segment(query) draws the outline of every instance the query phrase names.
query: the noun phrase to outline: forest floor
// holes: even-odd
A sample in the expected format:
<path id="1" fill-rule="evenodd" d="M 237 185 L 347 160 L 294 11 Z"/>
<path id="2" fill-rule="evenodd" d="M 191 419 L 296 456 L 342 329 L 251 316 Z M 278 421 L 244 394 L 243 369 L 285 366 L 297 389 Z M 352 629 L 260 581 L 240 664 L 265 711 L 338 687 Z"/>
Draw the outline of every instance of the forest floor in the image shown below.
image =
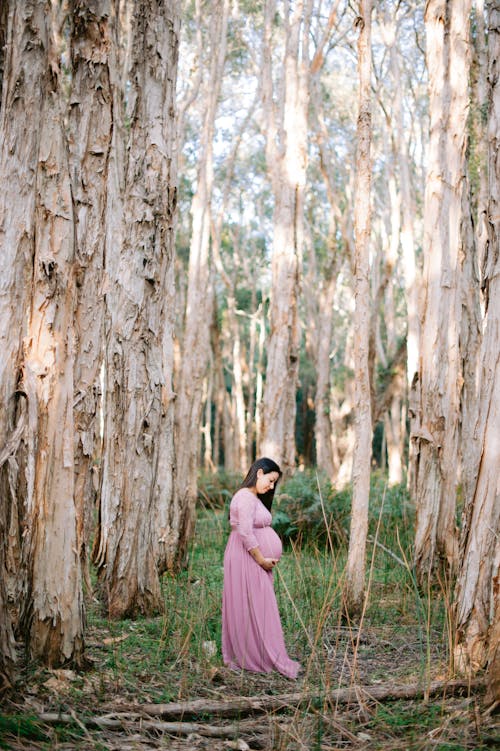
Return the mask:
<path id="1" fill-rule="evenodd" d="M 429 696 L 430 681 L 454 679 L 449 639 L 448 594 L 446 585 L 419 594 L 399 552 L 397 556 L 377 547 L 370 565 L 368 601 L 362 621 L 354 627 L 338 618 L 343 550 L 324 550 L 314 545 L 292 546 L 286 550 L 276 577 L 276 588 L 289 654 L 302 662 L 303 671 L 295 682 L 276 674 L 262 675 L 231 671 L 223 666 L 220 655 L 220 607 L 223 551 L 227 532 L 224 513 L 211 511 L 201 514 L 188 568 L 178 577 L 164 577 L 165 613 L 155 618 L 115 622 L 106 619 L 94 599 L 89 599 L 86 653 L 91 665 L 87 671 L 50 670 L 21 661 L 15 686 L 4 696 L 0 719 L 0 747 L 17 751 L 74 750 L 114 751 L 263 749 L 270 751 L 326 751 L 346 749 L 437 751 L 483 751 L 500 748 L 499 715 L 490 715 L 484 705 L 482 686 L 466 686 L 459 692 L 444 688 Z M 415 698 L 397 698 L 399 686 L 417 687 Z M 197 705 L 176 715 L 172 703 L 196 701 Z M 340 690 L 354 686 L 364 686 L 346 701 Z M 237 711 L 223 713 L 234 699 L 240 700 Z M 248 697 L 248 708 L 241 704 Z"/>

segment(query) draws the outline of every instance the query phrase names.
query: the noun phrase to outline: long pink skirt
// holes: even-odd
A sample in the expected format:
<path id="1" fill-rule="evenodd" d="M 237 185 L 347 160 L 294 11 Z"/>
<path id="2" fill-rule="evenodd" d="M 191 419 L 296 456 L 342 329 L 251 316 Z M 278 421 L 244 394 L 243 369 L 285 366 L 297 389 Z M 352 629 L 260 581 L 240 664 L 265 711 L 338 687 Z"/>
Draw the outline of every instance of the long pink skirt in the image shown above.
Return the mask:
<path id="1" fill-rule="evenodd" d="M 272 571 L 268 572 L 258 565 L 245 548 L 238 533 L 234 531 L 229 536 L 224 558 L 224 580 L 222 614 L 222 651 L 224 663 L 233 668 L 242 668 L 256 672 L 268 672 L 275 670 L 290 678 L 296 678 L 301 664 L 290 659 L 286 650 L 274 588 Z M 281 541 L 271 527 L 253 528 L 261 553 L 266 557 L 281 557 Z"/>

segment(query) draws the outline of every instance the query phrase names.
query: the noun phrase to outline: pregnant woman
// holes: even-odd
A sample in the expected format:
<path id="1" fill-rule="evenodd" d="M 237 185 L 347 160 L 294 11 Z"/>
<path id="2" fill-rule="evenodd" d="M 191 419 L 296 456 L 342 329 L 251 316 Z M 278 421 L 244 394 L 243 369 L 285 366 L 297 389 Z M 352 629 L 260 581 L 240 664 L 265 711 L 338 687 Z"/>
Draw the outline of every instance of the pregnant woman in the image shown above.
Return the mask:
<path id="1" fill-rule="evenodd" d="M 272 459 L 262 458 L 253 463 L 240 488 L 232 498 L 230 506 L 230 520 L 231 530 L 224 557 L 224 580 L 222 614 L 222 650 L 224 662 L 232 668 L 242 668 L 256 672 L 268 672 L 275 670 L 290 678 L 296 678 L 301 665 L 289 658 L 286 649 L 273 585 L 273 570 L 279 561 L 282 551 L 281 541 L 270 525 L 272 517 L 270 511 L 276 485 L 281 475 L 280 467 Z"/>

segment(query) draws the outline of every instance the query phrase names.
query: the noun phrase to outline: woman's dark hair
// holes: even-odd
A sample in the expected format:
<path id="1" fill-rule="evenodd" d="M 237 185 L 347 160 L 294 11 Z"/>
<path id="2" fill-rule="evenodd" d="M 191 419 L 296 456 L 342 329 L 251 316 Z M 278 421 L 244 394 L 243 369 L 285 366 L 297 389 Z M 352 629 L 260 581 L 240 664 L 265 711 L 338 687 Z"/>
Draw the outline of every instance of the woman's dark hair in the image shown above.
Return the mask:
<path id="1" fill-rule="evenodd" d="M 282 472 L 278 464 L 266 456 L 255 461 L 251 466 L 240 487 L 245 488 L 255 487 L 257 482 L 257 475 L 259 468 L 266 474 L 276 472 L 279 476 L 273 488 L 268 491 L 264 494 L 258 494 L 259 498 L 268 510 L 270 511 L 272 506 L 275 490 L 278 483 L 282 475 Z"/>

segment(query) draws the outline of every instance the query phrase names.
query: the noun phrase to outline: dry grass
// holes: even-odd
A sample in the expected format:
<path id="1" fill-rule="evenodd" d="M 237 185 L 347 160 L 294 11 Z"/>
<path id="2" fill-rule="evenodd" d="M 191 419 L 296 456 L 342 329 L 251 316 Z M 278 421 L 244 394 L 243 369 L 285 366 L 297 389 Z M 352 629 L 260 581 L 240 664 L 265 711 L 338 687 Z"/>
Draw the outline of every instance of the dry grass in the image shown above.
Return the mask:
<path id="1" fill-rule="evenodd" d="M 334 546 L 294 545 L 286 551 L 275 583 L 289 652 L 303 662 L 304 672 L 295 683 L 277 674 L 262 675 L 228 671 L 220 662 L 220 606 L 223 550 L 227 532 L 223 510 L 202 513 L 188 569 L 176 578 L 166 577 L 163 583 L 166 607 L 164 616 L 136 621 L 110 622 L 100 613 L 98 603 L 90 602 L 86 649 L 93 666 L 87 673 L 48 670 L 21 662 L 15 689 L 6 698 L 0 723 L 0 747 L 22 750 L 63 749 L 129 750 L 164 749 L 256 749 L 289 750 L 370 749 L 434 751 L 480 751 L 500 747 L 500 735 L 494 718 L 484 713 L 480 695 L 417 701 L 376 702 L 361 700 L 349 705 L 332 705 L 327 695 L 330 689 L 356 684 L 415 683 L 422 685 L 437 677 L 451 677 L 449 606 L 449 588 L 441 586 L 422 594 L 416 590 L 409 567 L 401 565 L 407 552 L 386 536 L 381 540 L 381 523 L 376 528 L 369 566 L 368 596 L 362 623 L 348 625 L 341 617 L 341 578 L 346 550 Z M 199 731 L 179 738 L 134 720 L 142 704 L 193 698 L 226 699 L 235 696 L 265 696 L 298 690 L 318 693 L 320 700 L 290 711 L 225 720 L 201 715 L 196 722 L 225 730 L 226 737 L 205 737 Z M 88 718 L 126 712 L 132 718 L 119 728 L 92 728 Z M 48 711 L 72 714 L 72 723 L 56 726 L 38 722 L 37 715 Z"/>

